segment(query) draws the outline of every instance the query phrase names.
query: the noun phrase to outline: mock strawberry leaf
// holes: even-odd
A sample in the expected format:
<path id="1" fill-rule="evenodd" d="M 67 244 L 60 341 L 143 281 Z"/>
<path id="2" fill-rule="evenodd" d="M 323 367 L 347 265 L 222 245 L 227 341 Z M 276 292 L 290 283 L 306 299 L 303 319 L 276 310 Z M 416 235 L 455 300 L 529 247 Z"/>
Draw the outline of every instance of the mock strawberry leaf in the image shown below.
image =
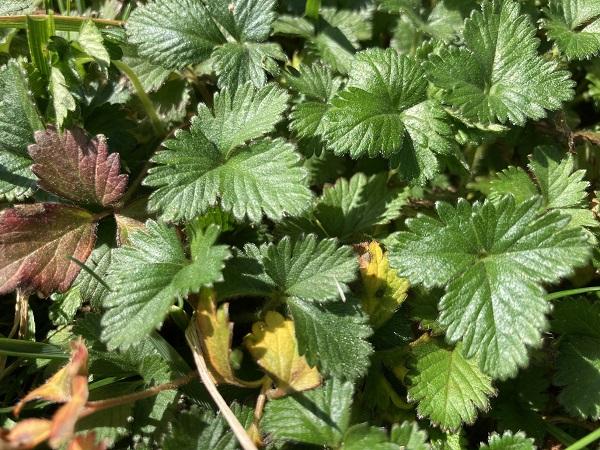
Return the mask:
<path id="1" fill-rule="evenodd" d="M 408 391 L 409 399 L 419 402 L 417 409 L 418 414 L 429 418 L 431 422 L 445 430 L 457 430 L 463 422 L 469 424 L 474 422 L 477 416 L 477 409 L 484 410 L 489 406 L 488 397 L 494 394 L 490 377 L 481 372 L 476 361 L 464 358 L 459 347 L 452 349 L 444 348 L 434 343 L 429 343 L 416 346 L 413 351 L 415 359 L 413 373 L 410 387 Z"/>
<path id="2" fill-rule="evenodd" d="M 419 61 L 400 54 L 394 49 L 370 49 L 358 53 L 355 57 L 348 85 L 331 100 L 331 106 L 325 114 L 325 129 L 323 135 L 329 147 L 337 154 L 348 154 L 353 158 L 364 156 L 375 157 L 381 155 L 388 158 L 394 157 L 393 163 L 404 177 L 422 182 L 434 176 L 439 170 L 438 156 L 457 157 L 457 148 L 449 117 L 438 103 L 427 98 L 427 79 Z"/>
<path id="3" fill-rule="evenodd" d="M 259 222 L 264 215 L 273 220 L 280 220 L 285 214 L 298 215 L 304 211 L 311 198 L 311 193 L 306 184 L 306 170 L 299 165 L 300 157 L 294 150 L 293 145 L 280 139 L 258 139 L 263 135 L 272 131 L 286 108 L 287 96 L 284 91 L 272 85 L 257 89 L 247 83 L 233 93 L 226 89 L 216 96 L 213 111 L 201 103 L 189 131 L 178 132 L 174 138 L 163 143 L 165 150 L 157 153 L 151 160 L 158 165 L 150 170 L 143 183 L 154 188 L 148 204 L 151 211 L 160 211 L 164 220 L 190 220 L 219 203 L 224 211 L 232 213 L 238 219 L 248 218 L 254 222 Z"/>
<path id="4" fill-rule="evenodd" d="M 82 129 L 74 128 L 59 134 L 55 128 L 51 126 L 44 131 L 35 132 L 35 144 L 29 145 L 29 153 L 34 162 L 31 170 L 39 177 L 39 185 L 45 190 L 77 203 L 85 205 L 96 205 L 106 207 L 114 206 L 122 196 L 127 185 L 128 176 L 120 173 L 120 162 L 118 153 L 109 154 L 106 139 L 102 134 L 90 139 Z"/>
<path id="5" fill-rule="evenodd" d="M 109 349 L 121 348 L 125 350 L 146 337 L 150 332 L 161 324 L 175 300 L 200 291 L 203 286 L 208 286 L 221 279 L 221 272 L 225 259 L 229 257 L 229 251 L 226 246 L 214 245 L 219 233 L 219 228 L 214 226 L 192 232 L 191 260 L 187 256 L 175 230 L 163 224 L 148 220 L 145 228 L 135 231 L 130 235 L 128 244 L 113 251 L 106 280 L 112 290 L 105 298 L 103 302 L 106 311 L 102 319 L 102 339 Z"/>
<path id="6" fill-rule="evenodd" d="M 487 125 L 498 122 L 503 124 L 509 121 L 517 125 L 523 125 L 528 118 L 539 119 L 546 115 L 546 110 L 558 110 L 564 102 L 573 97 L 573 84 L 568 71 L 558 70 L 555 62 L 546 61 L 536 52 L 539 42 L 535 37 L 535 30 L 528 16 L 521 13 L 519 4 L 513 0 L 493 0 L 482 3 L 481 11 L 476 11 L 466 20 L 463 32 L 465 47 L 445 47 L 430 56 L 426 68 L 431 81 L 443 90 L 443 101 L 455 109 L 467 122 Z"/>
<path id="7" fill-rule="evenodd" d="M 591 250 L 586 237 L 581 229 L 565 227 L 570 219 L 553 210 L 540 216 L 538 212 L 539 198 L 534 198 L 517 206 L 512 196 L 507 196 L 495 204 L 489 201 L 472 205 L 463 200 L 459 201 L 456 207 L 440 202 L 436 206 L 439 219 L 423 216 L 407 221 L 408 231 L 398 233 L 390 246 L 391 264 L 414 284 L 422 283 L 429 288 L 437 286 L 447 288 L 439 304 L 440 322 L 446 329 L 446 336 L 449 342 L 463 341 L 464 354 L 468 358 L 476 357 L 484 371 L 496 378 L 504 379 L 513 375 L 528 362 L 527 347 L 541 345 L 541 332 L 547 325 L 545 314 L 550 310 L 542 283 L 555 283 L 586 262 Z"/>
<path id="8" fill-rule="evenodd" d="M 570 59 L 582 59 L 591 57 L 600 52 L 600 3 L 595 0 L 551 0 L 545 12 L 547 19 L 543 22 L 549 39 L 555 42 L 557 47 Z"/>
<path id="9" fill-rule="evenodd" d="M 535 450 L 533 439 L 527 438 L 524 433 L 520 432 L 514 434 L 508 430 L 501 435 L 494 433 L 489 437 L 488 444 L 483 444 L 480 446 L 480 450 Z"/>
<path id="10" fill-rule="evenodd" d="M 0 296 L 17 288 L 39 292 L 46 296 L 55 291 L 66 291 L 80 270 L 80 266 L 68 258 L 73 258 L 79 261 L 85 261 L 91 252 L 95 242 L 96 219 L 92 214 L 80 208 L 54 203 L 41 203 L 29 205 L 20 205 L 0 211 Z"/>
<path id="11" fill-rule="evenodd" d="M 35 178 L 30 169 L 31 161 L 27 154 L 27 146 L 33 142 L 33 133 L 43 127 L 36 107 L 31 95 L 27 76 L 21 71 L 23 70 L 16 61 L 12 60 L 0 71 L 0 121 L 0 198 L 10 201 L 22 199 L 32 194 L 35 183 Z"/>

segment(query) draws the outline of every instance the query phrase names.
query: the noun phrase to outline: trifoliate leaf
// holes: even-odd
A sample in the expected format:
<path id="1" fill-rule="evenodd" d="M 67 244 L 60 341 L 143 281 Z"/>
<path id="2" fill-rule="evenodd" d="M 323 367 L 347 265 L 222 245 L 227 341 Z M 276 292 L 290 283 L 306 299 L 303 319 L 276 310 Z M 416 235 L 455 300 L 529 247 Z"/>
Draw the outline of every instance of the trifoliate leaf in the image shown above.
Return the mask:
<path id="1" fill-rule="evenodd" d="M 589 186 L 588 182 L 584 180 L 586 170 L 574 170 L 574 159 L 572 155 L 565 155 L 561 160 L 561 155 L 551 148 L 539 147 L 536 148 L 529 164 L 529 168 L 535 179 L 536 184 L 522 168 L 510 167 L 499 173 L 490 184 L 490 191 L 489 198 L 494 199 L 500 198 L 505 194 L 512 194 L 517 202 L 520 203 L 536 195 L 541 195 L 543 201 L 541 206 L 546 209 L 559 211 L 571 218 L 569 227 L 595 227 L 599 225 L 585 201 L 587 196 L 586 190 Z"/>
<path id="2" fill-rule="evenodd" d="M 308 365 L 305 358 L 298 353 L 298 345 L 295 333 L 294 322 L 285 318 L 280 314 L 274 311 L 268 311 L 263 322 L 257 322 L 252 325 L 252 333 L 245 337 L 244 342 L 250 353 L 256 361 L 276 383 L 277 387 L 276 396 L 284 395 L 288 392 L 298 392 L 314 388 L 321 383 L 321 378 L 317 369 Z"/>
<path id="3" fill-rule="evenodd" d="M 267 80 L 266 73 L 277 75 L 279 71 L 278 61 L 286 61 L 287 57 L 278 44 L 274 43 L 259 43 L 248 42 L 244 43 L 227 43 L 215 49 L 212 55 L 215 71 L 219 77 L 218 84 L 221 88 L 228 87 L 234 90 L 250 81 L 257 87 L 263 87 Z"/>
<path id="4" fill-rule="evenodd" d="M 0 90 L 3 94 L 0 98 L 0 199 L 5 199 L 9 201 L 22 199 L 31 195 L 35 182 L 35 178 L 29 168 L 31 162 L 27 154 L 27 145 L 33 142 L 33 133 L 43 127 L 36 107 L 30 92 L 27 78 L 16 61 L 11 60 L 0 71 Z"/>
<path id="5" fill-rule="evenodd" d="M 563 335 L 560 341 L 556 375 L 554 379 L 554 384 L 563 387 L 557 399 L 570 415 L 593 420 L 600 418 L 600 307 L 598 303 L 591 303 L 585 300 L 578 300 L 570 299 L 558 304 L 554 316 L 553 328 Z"/>
<path id="6" fill-rule="evenodd" d="M 104 45 L 104 40 L 101 33 L 92 20 L 87 20 L 82 23 L 77 40 L 82 49 L 90 56 L 103 65 L 110 65 L 110 56 Z"/>
<path id="7" fill-rule="evenodd" d="M 18 205 L 0 212 L 0 295 L 10 292 L 17 288 L 41 292 L 45 297 L 56 291 L 66 291 L 80 270 L 80 266 L 68 258 L 72 257 L 80 261 L 85 261 L 94 247 L 96 225 L 94 216 L 85 210 L 75 207 L 54 203 L 39 203 L 27 205 Z"/>
<path id="8" fill-rule="evenodd" d="M 106 280 L 112 290 L 104 300 L 105 313 L 102 320 L 102 340 L 107 343 L 108 350 L 117 348 L 126 349 L 147 336 L 152 330 L 160 325 L 175 299 L 185 297 L 189 294 L 198 292 L 201 288 L 221 279 L 221 271 L 229 254 L 227 247 L 214 245 L 219 233 L 218 227 L 209 227 L 202 235 L 203 249 L 188 259 L 179 240 L 176 230 L 150 220 L 146 224 L 146 228 L 131 234 L 128 244 L 111 252 L 111 261 Z"/>
<path id="9" fill-rule="evenodd" d="M 308 300 L 322 302 L 339 298 L 340 293 L 348 290 L 347 283 L 355 279 L 357 263 L 350 248 L 346 246 L 339 247 L 335 239 L 318 240 L 315 235 L 309 235 L 294 241 L 286 236 L 278 244 L 267 247 L 263 258 L 265 272 L 282 295 L 299 297 Z"/>
<path id="10" fill-rule="evenodd" d="M 390 268 L 387 253 L 384 253 L 380 246 L 375 240 L 364 246 L 361 250 L 360 263 L 360 271 L 362 282 L 361 302 L 364 310 L 368 315 L 374 328 L 378 328 L 391 318 L 406 298 L 409 285 L 408 280 L 397 275 L 396 271 Z"/>
<path id="11" fill-rule="evenodd" d="M 393 425 L 391 432 L 391 441 L 399 445 L 402 450 L 428 450 L 431 448 L 427 443 L 427 433 L 419 428 L 418 424 L 415 422 L 410 422 L 406 421 L 398 425 Z"/>
<path id="12" fill-rule="evenodd" d="M 343 379 L 354 380 L 365 374 L 369 365 L 369 357 L 373 350 L 367 339 L 373 332 L 367 323 L 367 319 L 357 306 L 349 299 L 344 302 L 332 303 L 325 306 L 321 306 L 298 298 L 294 298 L 287 301 L 292 316 L 294 321 L 300 354 L 305 356 L 309 364 L 318 366 L 322 373 Z"/>
<path id="13" fill-rule="evenodd" d="M 336 237 L 345 242 L 359 242 L 372 235 L 373 227 L 386 224 L 399 216 L 401 208 L 408 202 L 408 191 L 387 187 L 387 174 L 381 174 L 368 177 L 361 173 L 357 173 L 350 180 L 339 178 L 333 186 L 325 186 L 322 195 L 308 214 L 299 218 L 291 218 L 283 222 L 281 227 L 282 231 L 293 235 L 303 232 L 309 232 L 328 237 Z"/>
<path id="14" fill-rule="evenodd" d="M 335 379 L 330 379 L 322 387 L 305 392 L 287 396 L 282 399 L 273 400 L 267 403 L 261 425 L 264 430 L 271 435 L 275 441 L 291 440 L 297 442 L 322 446 L 338 447 L 349 425 L 353 391 L 353 385 L 348 382 L 344 383 Z"/>
<path id="15" fill-rule="evenodd" d="M 138 46 L 138 53 L 152 63 L 170 69 L 181 69 L 188 65 L 202 62 L 207 59 L 215 46 L 224 43 L 225 39 L 203 2 L 192 0 L 153 0 L 136 8 L 127 22 L 128 41 Z"/>
<path id="16" fill-rule="evenodd" d="M 425 74 L 418 61 L 402 55 L 392 49 L 370 49 L 358 53 L 355 58 L 347 87 L 331 100 L 331 106 L 325 115 L 325 126 L 324 139 L 335 154 L 349 154 L 353 158 L 367 155 L 371 157 L 382 155 L 389 158 L 395 156 L 400 173 L 407 178 L 423 181 L 432 177 L 439 169 L 436 155 L 456 156 L 457 149 L 449 119 L 443 109 L 435 102 L 427 99 Z"/>
<path id="17" fill-rule="evenodd" d="M 164 450 L 236 450 L 238 446 L 236 438 L 221 415 L 216 415 L 211 411 L 203 411 L 194 406 L 190 411 L 179 414 L 171 432 L 166 435 L 163 445 Z M 230 408 L 245 429 L 251 425 L 253 418 L 253 409 L 234 403 Z"/>
<path id="18" fill-rule="evenodd" d="M 224 304 L 217 306 L 214 290 L 203 289 L 200 294 L 196 308 L 195 318 L 198 334 L 202 337 L 201 342 L 203 354 L 214 378 L 219 383 L 225 383 L 240 386 L 253 386 L 257 383 L 247 382 L 239 379 L 234 372 L 230 359 L 233 334 L 233 324 L 229 319 L 229 304 Z M 263 381 L 259 380 L 258 385 Z"/>
<path id="19" fill-rule="evenodd" d="M 70 91 L 66 80 L 61 70 L 56 67 L 52 67 L 50 76 L 49 89 L 51 93 L 57 126 L 61 128 L 70 111 L 75 111 L 77 105 L 73 96 Z"/>
<path id="20" fill-rule="evenodd" d="M 495 378 L 508 378 L 527 362 L 527 347 L 541 345 L 541 332 L 546 326 L 545 313 L 549 310 L 542 283 L 555 283 L 586 262 L 590 251 L 585 234 L 579 229 L 564 229 L 569 220 L 554 210 L 540 216 L 537 211 L 538 201 L 536 197 L 517 206 L 511 195 L 494 204 L 488 201 L 471 205 L 460 199 L 456 208 L 446 203 L 438 203 L 436 207 L 439 219 L 420 217 L 406 222 L 410 231 L 398 233 L 390 249 L 390 263 L 413 283 L 422 283 L 427 287 L 446 286 L 446 293 L 440 301 L 440 323 L 447 328 L 446 335 L 450 343 L 463 339 L 465 357 L 478 359 L 483 370 Z"/>
<path id="21" fill-rule="evenodd" d="M 239 42 L 251 41 L 258 42 L 262 42 L 268 38 L 271 30 L 271 26 L 276 16 L 275 10 L 276 0 L 238 0 L 234 2 L 227 0 L 211 0 L 210 2 L 206 2 L 207 8 L 216 21 L 225 28 L 230 35 Z"/>
<path id="22" fill-rule="evenodd" d="M 128 176 L 120 173 L 120 161 L 118 152 L 109 154 L 106 139 L 102 134 L 90 139 L 82 129 L 74 128 L 59 134 L 54 127 L 50 126 L 44 131 L 36 131 L 35 136 L 35 144 L 29 145 L 29 153 L 34 163 L 31 169 L 39 178 L 38 184 L 45 190 L 77 203 L 88 205 L 96 205 L 105 207 L 112 206 L 121 198 L 127 186 Z"/>
<path id="23" fill-rule="evenodd" d="M 373 427 L 366 424 L 358 424 L 349 428 L 346 432 L 343 439 L 343 443 L 340 449 L 347 450 L 361 450 L 365 449 L 376 450 L 400 450 L 399 446 L 394 443 L 390 442 L 386 430 L 383 428 Z"/>
<path id="24" fill-rule="evenodd" d="M 342 80 L 334 75 L 331 69 L 325 65 L 316 63 L 309 65 L 304 64 L 296 71 L 289 71 L 285 73 L 285 80 L 287 84 L 292 90 L 309 98 L 325 103 L 329 102 L 337 92 L 341 86 Z"/>
<path id="25" fill-rule="evenodd" d="M 596 55 L 600 50 L 600 4 L 593 0 L 551 0 L 545 12 L 547 19 L 543 21 L 549 39 L 555 42 L 559 50 L 570 59 L 583 59 Z"/>
<path id="26" fill-rule="evenodd" d="M 567 71 L 558 70 L 555 62 L 546 61 L 537 53 L 538 41 L 535 37 L 536 31 L 527 15 L 521 14 L 519 3 L 512 0 L 493 0 L 482 3 L 481 11 L 475 11 L 466 21 L 463 35 L 465 47 L 442 48 L 439 53 L 431 55 L 425 67 L 432 82 L 443 90 L 443 101 L 455 109 L 462 118 L 471 123 L 491 124 L 496 122 L 523 125 L 528 118 L 539 119 L 546 115 L 546 110 L 558 110 L 564 102 L 573 97 L 573 84 Z"/>
<path id="27" fill-rule="evenodd" d="M 271 85 L 258 90 L 247 84 L 232 94 L 225 89 L 215 100 L 215 106 L 212 112 L 204 105 L 200 105 L 198 115 L 193 121 L 189 131 L 183 131 L 164 143 L 165 150 L 155 155 L 152 160 L 159 165 L 151 169 L 143 183 L 156 188 L 150 197 L 149 208 L 154 211 L 161 211 L 164 220 L 189 220 L 207 211 L 219 201 L 223 210 L 231 213 L 240 220 L 246 216 L 253 222 L 259 222 L 263 215 L 278 221 L 286 214 L 297 215 L 303 212 L 311 198 L 311 192 L 305 184 L 306 172 L 299 164 L 299 156 L 294 151 L 294 147 L 280 139 L 272 140 L 262 139 L 242 146 L 248 140 L 255 139 L 271 131 L 286 107 L 287 94 Z"/>
<path id="28" fill-rule="evenodd" d="M 510 431 L 505 433 L 502 435 L 495 434 L 490 435 L 488 444 L 483 444 L 480 446 L 480 450 L 534 450 L 535 448 L 533 440 L 528 438 L 521 432 L 514 434 Z"/>
<path id="29" fill-rule="evenodd" d="M 456 430 L 464 423 L 471 424 L 476 420 L 478 410 L 486 410 L 489 405 L 488 397 L 495 393 L 491 383 L 491 378 L 480 371 L 476 361 L 467 359 L 463 356 L 460 345 L 453 349 L 448 349 L 433 343 L 415 346 L 413 353 L 416 360 L 414 364 L 414 374 L 411 379 L 408 391 L 409 400 L 418 402 L 417 412 L 419 416 L 428 417 L 432 423 L 446 430 Z"/>

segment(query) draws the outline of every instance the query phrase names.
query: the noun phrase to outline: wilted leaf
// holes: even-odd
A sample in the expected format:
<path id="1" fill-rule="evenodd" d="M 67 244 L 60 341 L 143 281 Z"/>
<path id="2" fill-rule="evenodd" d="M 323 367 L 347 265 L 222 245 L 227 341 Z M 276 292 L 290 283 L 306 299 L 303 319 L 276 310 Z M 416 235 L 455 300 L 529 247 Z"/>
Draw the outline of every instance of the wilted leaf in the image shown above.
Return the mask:
<path id="1" fill-rule="evenodd" d="M 49 438 L 52 422 L 46 419 L 30 418 L 19 422 L 9 432 L 6 438 L 10 446 L 8 449 L 16 448 L 21 449 L 30 449 L 35 447 Z"/>
<path id="2" fill-rule="evenodd" d="M 248 349 L 257 362 L 274 380 L 279 388 L 275 395 L 279 396 L 288 392 L 301 391 L 313 388 L 319 385 L 321 380 L 317 368 L 309 366 L 304 356 L 299 356 L 298 345 L 295 334 L 294 324 L 293 320 L 287 320 L 280 314 L 270 310 L 265 317 L 265 321 L 253 323 L 252 333 L 246 336 L 245 343 Z"/>
<path id="3" fill-rule="evenodd" d="M 365 251 L 360 255 L 360 271 L 363 287 L 361 299 L 363 308 L 367 313 L 374 328 L 379 327 L 391 317 L 406 298 L 409 285 L 408 280 L 397 275 L 396 271 L 390 268 L 387 254 L 384 254 L 379 244 L 374 241 L 363 246 L 361 251 Z"/>
<path id="4" fill-rule="evenodd" d="M 202 351 L 213 376 L 217 383 L 226 383 L 241 386 L 257 386 L 261 384 L 262 380 L 255 382 L 248 382 L 238 379 L 230 363 L 231 345 L 233 330 L 233 323 L 229 321 L 228 308 L 228 304 L 224 304 L 217 309 L 215 291 L 206 289 L 201 292 L 196 309 L 196 323 L 201 340 L 202 346 Z"/>
<path id="5" fill-rule="evenodd" d="M 45 190 L 81 204 L 99 205 L 105 207 L 114 205 L 122 196 L 127 185 L 128 176 L 120 173 L 120 165 L 119 154 L 112 152 L 109 156 L 106 138 L 101 134 L 91 140 L 81 128 L 66 130 L 61 136 L 54 127 L 50 126 L 44 131 L 35 132 L 35 138 L 36 144 L 29 145 L 29 152 L 34 162 L 31 170 L 40 178 L 39 185 Z"/>
<path id="6" fill-rule="evenodd" d="M 76 207 L 53 203 L 37 203 L 39 204 L 21 205 L 0 212 L 0 295 L 8 293 L 19 287 L 28 290 L 38 291 L 47 296 L 54 291 L 65 291 L 80 271 L 80 266 L 67 258 L 71 257 L 84 262 L 94 247 L 96 225 L 94 216 L 85 210 Z"/>

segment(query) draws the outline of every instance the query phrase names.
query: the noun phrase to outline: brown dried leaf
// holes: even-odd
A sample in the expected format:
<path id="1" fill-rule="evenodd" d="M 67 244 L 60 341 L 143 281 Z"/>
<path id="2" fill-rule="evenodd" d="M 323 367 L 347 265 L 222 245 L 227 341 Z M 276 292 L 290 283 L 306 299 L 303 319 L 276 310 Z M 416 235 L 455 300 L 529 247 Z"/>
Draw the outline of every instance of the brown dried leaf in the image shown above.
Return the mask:
<path id="1" fill-rule="evenodd" d="M 109 154 L 106 139 L 102 134 L 91 139 L 81 128 L 66 129 L 61 136 L 54 127 L 50 126 L 45 130 L 35 132 L 35 138 L 36 144 L 29 145 L 29 152 L 34 162 L 31 169 L 39 177 L 39 186 L 47 191 L 81 204 L 107 206 L 114 206 L 125 192 L 129 176 L 120 173 L 120 161 L 118 152 Z"/>
<path id="2" fill-rule="evenodd" d="M 30 418 L 19 422 L 9 431 L 6 439 L 12 448 L 19 449 L 30 449 L 35 447 L 49 438 L 52 422 L 46 419 Z"/>
<path id="3" fill-rule="evenodd" d="M 65 291 L 80 271 L 80 266 L 68 258 L 72 257 L 80 261 L 85 261 L 93 249 L 96 229 L 95 217 L 84 209 L 55 203 L 40 203 L 28 205 L 20 205 L 0 211 L 0 295 L 10 292 L 19 287 L 25 290 L 38 291 L 47 296 L 54 291 Z"/>

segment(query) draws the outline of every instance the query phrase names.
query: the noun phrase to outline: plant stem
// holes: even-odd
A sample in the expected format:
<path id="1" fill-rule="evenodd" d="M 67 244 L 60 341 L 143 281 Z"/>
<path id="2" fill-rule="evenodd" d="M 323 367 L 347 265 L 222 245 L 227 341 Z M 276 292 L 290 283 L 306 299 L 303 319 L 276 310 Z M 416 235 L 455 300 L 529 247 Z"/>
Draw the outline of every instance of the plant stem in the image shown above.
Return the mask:
<path id="1" fill-rule="evenodd" d="M 156 135 L 162 136 L 165 132 L 163 124 L 158 115 L 151 100 L 145 91 L 138 77 L 130 67 L 122 61 L 113 60 L 112 62 L 121 72 L 127 76 L 133 85 L 145 111 L 149 118 Z"/>
<path id="2" fill-rule="evenodd" d="M 595 286 L 593 287 L 586 287 L 554 292 L 545 296 L 546 300 L 550 301 L 553 300 L 569 296 L 598 291 L 600 291 L 600 286 Z"/>
<path id="3" fill-rule="evenodd" d="M 318 19 L 320 6 L 321 6 L 321 0 L 306 0 L 305 12 L 305 16 L 314 19 Z"/>
<path id="4" fill-rule="evenodd" d="M 600 428 L 599 428 L 580 439 L 573 444 L 566 448 L 565 450 L 580 450 L 589 444 L 590 444 L 599 439 L 600 439 Z"/>
<path id="5" fill-rule="evenodd" d="M 201 341 L 193 320 L 185 334 L 196 364 L 199 375 L 206 389 L 219 409 L 232 430 L 240 445 L 245 450 L 258 450 L 256 446 L 244 428 L 229 407 L 224 399 L 219 392 L 214 382 L 201 352 Z"/>
<path id="6" fill-rule="evenodd" d="M 102 19 L 79 16 L 71 16 L 53 15 L 56 30 L 65 31 L 79 31 L 82 23 L 91 19 L 99 28 L 114 27 L 123 27 L 125 22 L 118 20 Z M 23 29 L 27 28 L 27 15 L 15 15 L 13 16 L 0 16 L 0 28 L 12 28 Z M 50 16 L 46 14 L 37 14 L 33 17 L 40 20 L 49 18 Z"/>
<path id="7" fill-rule="evenodd" d="M 104 400 L 92 401 L 86 403 L 84 411 L 80 417 L 84 417 L 99 411 L 102 410 L 130 403 L 150 397 L 154 396 L 163 391 L 168 390 L 174 390 L 198 377 L 195 372 L 190 372 L 190 373 L 171 382 L 155 386 L 143 391 Z"/>

